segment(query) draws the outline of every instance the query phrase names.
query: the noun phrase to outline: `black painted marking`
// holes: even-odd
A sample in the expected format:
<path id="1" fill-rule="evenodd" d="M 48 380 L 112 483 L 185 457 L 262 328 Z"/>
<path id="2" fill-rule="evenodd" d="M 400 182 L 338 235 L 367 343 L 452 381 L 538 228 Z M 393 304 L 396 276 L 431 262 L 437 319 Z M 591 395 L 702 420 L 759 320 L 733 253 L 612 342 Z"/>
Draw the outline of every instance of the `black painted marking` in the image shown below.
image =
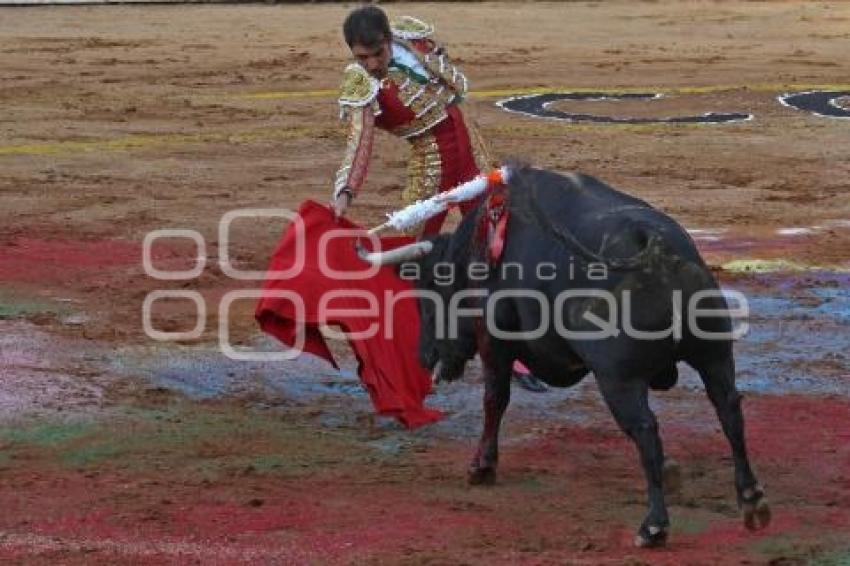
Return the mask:
<path id="1" fill-rule="evenodd" d="M 805 91 L 807 92 L 787 93 L 779 96 L 778 99 L 782 104 L 800 110 L 812 113 L 819 116 L 834 118 L 850 118 L 850 109 L 844 108 L 839 105 L 837 100 L 842 97 L 850 97 L 850 91 Z"/>
<path id="2" fill-rule="evenodd" d="M 564 100 L 583 101 L 653 100 L 661 98 L 662 94 L 650 93 L 623 93 L 615 94 L 596 92 L 566 92 L 558 93 L 537 94 L 515 97 L 499 101 L 497 105 L 505 110 L 536 117 L 572 122 L 583 122 L 629 124 L 675 123 L 707 124 L 746 121 L 752 119 L 754 115 L 747 113 L 707 113 L 697 116 L 666 117 L 662 118 L 612 117 L 550 110 L 549 107 L 552 103 Z"/>

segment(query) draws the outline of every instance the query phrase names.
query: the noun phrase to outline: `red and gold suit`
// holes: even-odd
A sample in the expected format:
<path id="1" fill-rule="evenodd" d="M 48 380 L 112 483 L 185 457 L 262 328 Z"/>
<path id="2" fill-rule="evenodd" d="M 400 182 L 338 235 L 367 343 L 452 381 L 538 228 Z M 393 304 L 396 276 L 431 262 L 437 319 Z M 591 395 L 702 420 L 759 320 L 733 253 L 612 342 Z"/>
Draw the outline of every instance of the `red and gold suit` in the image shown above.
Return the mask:
<path id="1" fill-rule="evenodd" d="M 346 68 L 339 101 L 342 118 L 348 121 L 348 144 L 341 168 L 337 172 L 334 187 L 334 197 L 344 190 L 357 193 L 366 178 L 375 129 L 380 128 L 408 141 L 411 148 L 407 184 L 402 196 L 407 204 L 452 188 L 476 176 L 487 164 L 483 161 L 484 149 L 477 132 L 467 124 L 459 106 L 468 89 L 467 79 L 449 60 L 444 49 L 431 39 L 434 28 L 414 18 L 405 17 L 393 22 L 392 56 L 386 78 L 378 80 L 355 62 Z M 423 236 L 438 233 L 445 219 L 445 213 L 426 222 L 422 229 Z M 473 205 L 468 202 L 462 213 Z"/>

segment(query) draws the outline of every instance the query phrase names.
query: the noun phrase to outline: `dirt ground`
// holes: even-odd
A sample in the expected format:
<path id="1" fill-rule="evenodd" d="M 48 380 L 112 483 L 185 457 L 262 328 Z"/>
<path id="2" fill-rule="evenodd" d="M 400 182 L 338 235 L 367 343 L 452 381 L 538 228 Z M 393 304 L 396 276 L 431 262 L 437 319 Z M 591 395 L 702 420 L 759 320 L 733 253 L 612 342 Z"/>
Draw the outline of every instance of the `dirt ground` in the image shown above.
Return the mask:
<path id="1" fill-rule="evenodd" d="M 685 483 L 670 501 L 673 529 L 667 549 L 638 552 L 629 542 L 644 510 L 644 488 L 635 451 L 616 429 L 591 383 L 538 396 L 518 390 L 504 426 L 500 484 L 475 490 L 464 484 L 464 469 L 480 427 L 480 385 L 475 367 L 466 381 L 440 389 L 429 404 L 448 411 L 444 422 L 412 432 L 372 415 L 368 399 L 351 373 L 354 363 L 341 346 L 343 373 L 306 358 L 287 364 L 239 364 L 217 351 L 217 304 L 225 291 L 260 285 L 227 277 L 218 266 L 219 220 L 230 210 L 248 208 L 295 208 L 305 199 L 327 200 L 344 144 L 333 93 L 348 58 L 339 27 L 351 5 L 208 5 L 0 8 L 0 510 L 0 559 L 21 563 L 264 563 L 845 564 L 850 560 L 850 231 L 850 120 L 820 117 L 778 103 L 785 92 L 850 89 L 850 2 L 645 2 L 386 4 L 389 15 L 411 14 L 432 22 L 473 85 L 466 112 L 478 122 L 497 156 L 521 158 L 543 167 L 592 174 L 663 209 L 689 228 L 724 285 L 747 292 L 753 309 L 751 333 L 736 345 L 752 458 L 774 508 L 774 524 L 759 534 L 745 532 L 737 515 L 728 450 L 697 379 L 685 373 L 681 387 L 654 398 L 667 450 L 682 464 Z M 719 112 L 751 112 L 752 121 L 712 125 L 568 123 L 509 114 L 494 105 L 500 99 L 543 90 L 664 93 L 654 102 L 560 102 L 553 109 L 620 117 L 663 117 Z M 141 305 L 150 290 L 200 290 L 210 308 L 202 338 L 177 343 L 155 342 L 142 332 Z M 142 240 L 155 229 L 191 229 L 203 234 L 209 263 L 200 278 L 184 282 L 153 281 L 141 269 Z M 400 204 L 407 148 L 380 133 L 368 181 L 350 216 L 371 225 Z M 263 270 L 284 226 L 280 218 L 244 218 L 233 223 L 228 254 L 240 269 Z M 198 252 L 187 239 L 172 238 L 153 246 L 159 269 L 188 269 Z M 274 348 L 255 328 L 250 300 L 234 304 L 230 336 L 235 343 Z M 196 317 L 191 303 L 162 302 L 153 317 L 160 331 L 190 329 Z"/>

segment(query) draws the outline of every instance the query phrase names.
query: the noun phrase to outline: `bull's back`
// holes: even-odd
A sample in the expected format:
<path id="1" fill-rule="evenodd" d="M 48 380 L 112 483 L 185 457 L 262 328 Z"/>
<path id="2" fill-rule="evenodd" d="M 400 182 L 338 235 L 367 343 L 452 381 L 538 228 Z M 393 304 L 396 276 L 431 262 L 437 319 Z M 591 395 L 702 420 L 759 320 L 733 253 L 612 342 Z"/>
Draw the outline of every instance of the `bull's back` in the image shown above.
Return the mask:
<path id="1" fill-rule="evenodd" d="M 645 249 L 653 237 L 663 242 L 666 252 L 697 263 L 702 261 L 689 235 L 675 220 L 646 202 L 614 188 L 592 176 L 580 174 L 561 174 L 537 169 L 527 168 L 519 170 L 512 180 L 510 197 L 515 205 L 511 208 L 519 218 L 542 229 L 541 220 L 548 222 L 551 226 L 565 230 L 585 248 L 596 255 L 611 259 L 631 257 Z"/>
<path id="2" fill-rule="evenodd" d="M 675 376 L 675 360 L 696 356 L 713 357 L 725 354 L 729 347 L 728 341 L 705 342 L 694 335 L 687 326 L 691 297 L 703 290 L 718 290 L 717 283 L 701 258 L 690 236 L 676 221 L 644 201 L 617 190 L 592 177 L 584 175 L 564 175 L 527 168 L 514 178 L 510 193 L 513 226 L 509 231 L 507 246 L 515 238 L 516 250 L 533 250 L 536 260 L 553 262 L 563 265 L 605 261 L 610 267 L 604 280 L 591 280 L 579 269 L 575 275 L 544 284 L 546 294 L 556 293 L 564 288 L 585 288 L 609 290 L 618 298 L 622 315 L 624 290 L 630 294 L 630 327 L 644 331 L 666 330 L 676 318 L 682 322 L 683 336 L 648 341 L 625 331 L 616 337 L 596 343 L 572 344 L 574 350 L 581 353 L 591 367 L 603 364 L 614 364 L 652 379 L 660 369 Z M 720 317 L 707 321 L 711 331 L 726 331 L 730 322 Z M 700 303 L 699 307 L 724 308 L 723 298 Z M 680 291 L 681 305 L 674 305 L 674 291 Z M 529 252 L 513 251 L 523 257 Z"/>

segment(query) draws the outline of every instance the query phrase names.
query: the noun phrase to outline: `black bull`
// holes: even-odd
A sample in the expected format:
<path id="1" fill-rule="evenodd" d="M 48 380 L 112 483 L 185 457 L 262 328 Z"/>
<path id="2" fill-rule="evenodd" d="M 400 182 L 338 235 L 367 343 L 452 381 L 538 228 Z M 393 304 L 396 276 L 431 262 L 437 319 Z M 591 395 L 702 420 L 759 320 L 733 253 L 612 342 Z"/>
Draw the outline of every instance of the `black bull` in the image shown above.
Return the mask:
<path id="1" fill-rule="evenodd" d="M 637 545 L 653 546 L 665 543 L 669 521 L 663 493 L 664 455 L 656 419 L 648 404 L 648 390 L 672 388 L 677 378 L 676 362 L 684 361 L 698 371 L 733 452 L 737 496 L 748 529 L 764 527 L 770 520 L 769 506 L 748 461 L 740 396 L 736 389 L 731 335 L 719 339 L 715 333 L 729 333 L 733 324 L 716 281 L 686 231 L 672 219 L 639 199 L 626 195 L 589 176 L 557 174 L 531 168 L 515 168 L 508 183 L 508 221 L 503 257 L 483 277 L 481 268 L 486 256 L 481 234 L 484 205 L 467 215 L 455 232 L 434 237 L 432 252 L 399 267 L 402 276 L 415 274 L 417 288 L 442 297 L 442 302 L 420 297 L 421 327 L 420 355 L 422 363 L 445 380 L 461 376 L 466 362 L 478 352 L 484 367 L 484 431 L 467 473 L 472 484 L 494 482 L 498 456 L 498 431 L 503 414 L 509 403 L 512 362 L 519 359 L 546 383 L 558 387 L 572 386 L 592 371 L 604 399 L 621 429 L 636 443 L 648 485 L 649 509 L 636 538 Z M 486 297 L 467 296 L 457 306 L 485 311 L 488 316 L 459 316 L 449 311 L 452 296 L 475 289 Z M 600 321 L 615 323 L 617 328 L 603 337 L 589 338 L 563 332 L 598 332 L 606 325 Z M 437 321 L 458 320 L 456 337 L 437 325 Z M 636 331 L 657 332 L 657 337 L 636 336 Z M 507 332 L 524 333 L 521 338 L 499 334 Z M 453 279 L 447 282 L 440 273 L 453 273 Z M 574 290 L 575 295 L 558 297 L 566 290 Z M 680 326 L 681 332 L 662 332 Z"/>

